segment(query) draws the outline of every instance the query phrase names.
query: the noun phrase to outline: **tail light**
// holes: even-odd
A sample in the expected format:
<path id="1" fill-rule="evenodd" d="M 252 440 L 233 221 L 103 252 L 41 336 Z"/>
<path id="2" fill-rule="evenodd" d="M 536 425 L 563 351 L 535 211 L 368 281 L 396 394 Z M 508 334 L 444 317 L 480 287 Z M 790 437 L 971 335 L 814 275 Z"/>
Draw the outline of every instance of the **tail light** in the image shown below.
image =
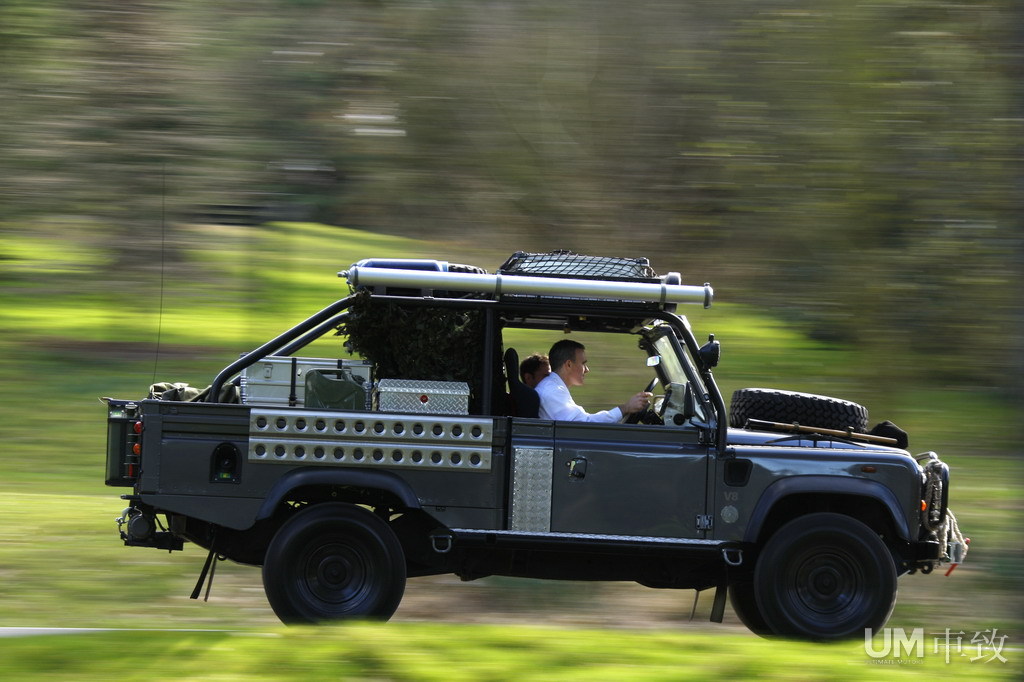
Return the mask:
<path id="1" fill-rule="evenodd" d="M 106 486 L 132 486 L 139 475 L 141 457 L 143 426 L 138 405 L 133 402 L 108 399 L 108 430 L 106 468 Z"/>

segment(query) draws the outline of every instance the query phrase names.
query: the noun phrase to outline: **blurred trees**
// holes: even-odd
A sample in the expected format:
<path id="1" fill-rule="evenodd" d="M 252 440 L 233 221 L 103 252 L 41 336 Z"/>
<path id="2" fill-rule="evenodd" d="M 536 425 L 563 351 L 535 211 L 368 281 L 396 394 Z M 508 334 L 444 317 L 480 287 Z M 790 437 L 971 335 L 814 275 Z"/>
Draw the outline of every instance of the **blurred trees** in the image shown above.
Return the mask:
<path id="1" fill-rule="evenodd" d="M 651 256 L 658 270 L 676 269 L 717 284 L 727 300 L 748 300 L 784 310 L 820 338 L 877 347 L 880 374 L 905 372 L 899 347 L 926 353 L 935 375 L 1022 390 L 1024 319 L 1021 302 L 1024 238 L 1018 206 L 1022 191 L 1021 142 L 1024 9 L 1009 0 L 988 0 L 956 5 L 929 0 L 712 2 L 549 2 L 255 0 L 245 3 L 186 1 L 11 0 L 0 6 L 0 167 L 5 216 L 86 216 L 107 227 L 121 263 L 143 263 L 155 247 L 160 210 L 182 220 L 212 204 L 254 204 L 352 227 L 410 234 L 487 240 L 498 248 L 569 249 Z"/>

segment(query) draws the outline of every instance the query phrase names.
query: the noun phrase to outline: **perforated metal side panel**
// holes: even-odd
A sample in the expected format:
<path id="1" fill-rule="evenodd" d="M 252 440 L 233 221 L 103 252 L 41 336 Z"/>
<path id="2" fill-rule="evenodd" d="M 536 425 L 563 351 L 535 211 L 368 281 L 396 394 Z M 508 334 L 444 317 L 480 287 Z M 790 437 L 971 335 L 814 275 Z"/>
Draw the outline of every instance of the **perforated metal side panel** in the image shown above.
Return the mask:
<path id="1" fill-rule="evenodd" d="M 431 415 L 386 415 L 362 412 L 337 412 L 252 408 L 250 415 L 250 433 L 249 460 L 293 464 L 309 464 L 392 468 L 396 467 L 487 472 L 491 470 L 492 421 L 488 419 Z"/>
<path id="2" fill-rule="evenodd" d="M 553 448 L 515 448 L 513 452 L 512 471 L 512 495 L 511 530 L 526 532 L 550 532 L 551 517 Z"/>

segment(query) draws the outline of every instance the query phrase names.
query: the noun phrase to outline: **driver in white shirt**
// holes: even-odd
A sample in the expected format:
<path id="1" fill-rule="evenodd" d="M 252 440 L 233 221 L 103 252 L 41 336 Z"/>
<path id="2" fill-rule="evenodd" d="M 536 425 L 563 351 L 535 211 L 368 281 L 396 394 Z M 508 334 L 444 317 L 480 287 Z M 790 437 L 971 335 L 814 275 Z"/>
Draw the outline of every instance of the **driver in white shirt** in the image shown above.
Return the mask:
<path id="1" fill-rule="evenodd" d="M 651 393 L 641 392 L 634 395 L 622 405 L 606 410 L 591 414 L 575 403 L 569 391 L 570 387 L 583 385 L 585 376 L 589 371 L 584 344 L 570 339 L 564 339 L 554 343 L 548 355 L 552 372 L 534 387 L 540 398 L 539 418 L 552 420 L 601 422 L 612 423 L 620 421 L 624 415 L 638 412 L 647 407 L 652 397 Z"/>

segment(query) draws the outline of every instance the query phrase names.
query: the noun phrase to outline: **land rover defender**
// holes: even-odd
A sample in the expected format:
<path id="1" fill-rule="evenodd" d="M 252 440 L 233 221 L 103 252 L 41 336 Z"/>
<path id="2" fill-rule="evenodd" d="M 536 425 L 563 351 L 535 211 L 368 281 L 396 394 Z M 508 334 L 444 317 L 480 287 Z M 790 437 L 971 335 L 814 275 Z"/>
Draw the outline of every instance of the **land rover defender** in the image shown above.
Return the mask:
<path id="1" fill-rule="evenodd" d="M 728 407 L 712 375 L 720 356 L 718 340 L 699 341 L 679 305 L 711 306 L 712 287 L 684 285 L 676 272 L 659 277 L 645 259 L 591 257 L 555 252 L 514 255 L 495 272 L 433 260 L 366 259 L 343 271 L 351 293 L 226 366 L 203 392 L 180 385 L 155 385 L 144 400 L 108 399 L 107 485 L 132 488 L 118 526 L 125 545 L 177 550 L 189 541 L 209 550 L 193 597 L 210 581 L 217 558 L 261 567 L 268 602 L 285 623 L 319 622 L 358 617 L 389 618 L 399 606 L 408 577 L 450 573 L 467 580 L 493 575 L 572 580 L 635 581 L 654 588 L 716 589 L 711 619 L 721 622 L 727 597 L 742 622 L 758 634 L 820 639 L 854 637 L 886 623 L 895 601 L 898 576 L 961 562 L 967 546 L 948 507 L 949 469 L 932 451 L 911 455 L 903 432 L 888 422 L 869 429 L 866 408 L 847 400 L 771 389 L 741 389 Z M 538 418 L 535 394 L 519 380 L 517 350 L 508 340 L 514 330 L 547 330 L 552 338 L 579 332 L 630 336 L 636 341 L 637 359 L 622 358 L 657 396 L 648 410 L 617 423 L 558 422 Z M 336 357 L 309 357 L 301 352 L 316 339 L 339 334 Z"/>

